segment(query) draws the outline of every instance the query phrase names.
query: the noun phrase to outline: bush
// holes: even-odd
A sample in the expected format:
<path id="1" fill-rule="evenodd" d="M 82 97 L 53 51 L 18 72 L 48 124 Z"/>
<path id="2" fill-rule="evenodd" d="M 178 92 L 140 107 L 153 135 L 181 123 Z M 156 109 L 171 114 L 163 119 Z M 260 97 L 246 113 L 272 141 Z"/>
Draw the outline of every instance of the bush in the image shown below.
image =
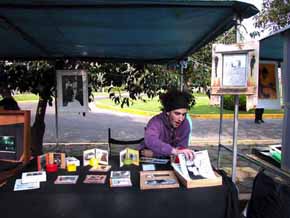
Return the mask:
<path id="1" fill-rule="evenodd" d="M 235 104 L 234 100 L 234 96 L 232 95 L 225 95 L 224 98 L 224 109 L 230 110 L 234 110 L 234 104 Z M 241 95 L 240 97 L 239 95 L 239 110 L 242 111 L 246 111 L 246 97 L 245 95 Z"/>

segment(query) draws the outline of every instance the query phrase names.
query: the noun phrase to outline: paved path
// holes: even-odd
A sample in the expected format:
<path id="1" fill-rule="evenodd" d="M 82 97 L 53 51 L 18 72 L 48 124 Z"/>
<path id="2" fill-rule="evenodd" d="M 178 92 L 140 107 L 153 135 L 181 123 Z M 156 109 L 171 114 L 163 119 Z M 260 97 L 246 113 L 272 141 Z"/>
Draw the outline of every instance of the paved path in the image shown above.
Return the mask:
<path id="1" fill-rule="evenodd" d="M 107 132 L 108 128 L 112 128 L 112 136 L 116 138 L 125 139 L 135 139 L 143 137 L 144 128 L 150 117 L 142 116 L 95 108 L 93 103 L 91 106 L 91 111 L 84 116 L 80 114 L 72 113 L 59 114 L 59 142 L 102 142 L 107 141 Z M 266 119 L 264 124 L 255 124 L 253 120 L 244 120 L 239 120 L 238 139 L 240 143 L 244 144 L 263 143 L 276 143 L 281 141 L 282 133 L 282 119 Z M 212 144 L 218 144 L 219 120 L 213 119 L 193 119 L 192 143 L 195 145 Z M 55 142 L 55 120 L 54 107 L 48 107 L 45 120 L 46 124 L 46 130 L 44 138 L 44 142 Z M 222 142 L 226 144 L 230 144 L 232 139 L 233 127 L 233 120 L 224 120 L 223 125 Z M 36 103 L 20 103 L 21 109 L 28 109 L 32 110 L 32 121 L 34 121 Z"/>

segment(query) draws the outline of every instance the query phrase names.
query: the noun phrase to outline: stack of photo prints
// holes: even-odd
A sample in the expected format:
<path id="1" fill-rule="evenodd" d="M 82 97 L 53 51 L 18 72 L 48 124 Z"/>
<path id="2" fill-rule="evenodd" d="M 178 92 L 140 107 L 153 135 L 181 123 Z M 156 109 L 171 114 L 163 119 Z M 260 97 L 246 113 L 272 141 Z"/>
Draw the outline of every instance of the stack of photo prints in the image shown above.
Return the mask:
<path id="1" fill-rule="evenodd" d="M 131 178 L 130 175 L 130 171 L 111 171 L 110 182 L 110 187 L 127 187 L 132 186 Z"/>
<path id="2" fill-rule="evenodd" d="M 77 175 L 62 175 L 58 176 L 56 180 L 55 179 L 54 184 L 76 184 L 79 176 Z"/>
<path id="3" fill-rule="evenodd" d="M 106 178 L 108 176 L 104 175 L 86 175 L 86 177 L 84 181 L 83 182 L 83 183 L 90 184 L 105 184 Z"/>
<path id="4" fill-rule="evenodd" d="M 16 181 L 14 187 L 14 191 L 18 191 L 27 190 L 36 189 L 40 188 L 40 182 L 44 182 L 47 180 L 45 171 L 35 171 L 33 172 L 23 172 L 22 174 L 22 178 L 20 179 L 16 179 Z"/>

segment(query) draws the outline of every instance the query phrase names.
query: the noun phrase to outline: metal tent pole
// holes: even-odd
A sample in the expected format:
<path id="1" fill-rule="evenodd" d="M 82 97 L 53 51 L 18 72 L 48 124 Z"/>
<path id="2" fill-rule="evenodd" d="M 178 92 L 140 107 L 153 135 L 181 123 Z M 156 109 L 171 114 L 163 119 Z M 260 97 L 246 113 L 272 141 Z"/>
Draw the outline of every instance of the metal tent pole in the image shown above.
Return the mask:
<path id="1" fill-rule="evenodd" d="M 183 66 L 182 62 L 180 65 L 180 90 L 183 91 L 184 91 L 184 76 L 183 78 L 184 75 Z"/>
<path id="2" fill-rule="evenodd" d="M 238 125 L 238 119 L 239 101 L 239 95 L 235 95 L 235 105 L 234 116 L 233 133 L 233 153 L 232 170 L 232 179 L 233 183 L 236 183 L 236 177 L 237 159 L 237 143 Z M 236 42 L 239 42 L 240 40 L 240 35 L 238 27 L 238 25 L 241 21 L 237 18 L 236 19 L 236 23 L 235 27 L 236 31 Z"/>
<path id="3" fill-rule="evenodd" d="M 290 84 L 289 86 L 290 80 L 290 59 L 289 61 L 290 55 L 290 32 L 289 30 L 285 33 L 284 38 L 284 62 L 282 76 L 283 80 L 284 112 L 283 128 L 282 143 L 282 161 L 281 165 L 282 169 L 288 172 L 290 172 L 290 113 Z"/>
<path id="4" fill-rule="evenodd" d="M 222 128 L 223 124 L 223 110 L 224 100 L 224 96 L 222 96 L 224 95 L 220 96 L 220 116 L 219 131 L 218 147 L 217 165 L 217 168 L 220 168 L 220 159 L 221 143 Z"/>
<path id="5" fill-rule="evenodd" d="M 58 126 L 59 128 L 58 121 L 58 107 L 57 94 L 57 90 L 56 88 L 55 101 L 55 124 L 56 136 L 55 138 L 56 146 L 58 146 L 59 140 L 59 130 Z M 56 75 L 56 79 L 57 81 L 57 77 Z"/>
<path id="6" fill-rule="evenodd" d="M 232 180 L 235 184 L 236 180 L 236 175 L 237 157 L 237 143 L 238 125 L 238 120 L 239 102 L 239 95 L 235 95 L 235 106 L 234 117 L 233 134 L 233 153 L 232 170 Z"/>

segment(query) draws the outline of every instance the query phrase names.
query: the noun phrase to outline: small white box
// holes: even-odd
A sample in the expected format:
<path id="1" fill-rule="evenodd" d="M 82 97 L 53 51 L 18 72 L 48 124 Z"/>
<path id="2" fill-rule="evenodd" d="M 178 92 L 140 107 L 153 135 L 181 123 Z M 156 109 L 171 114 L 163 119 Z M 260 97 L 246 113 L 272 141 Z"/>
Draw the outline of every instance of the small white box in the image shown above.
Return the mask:
<path id="1" fill-rule="evenodd" d="M 22 183 L 26 183 L 41 182 L 45 182 L 47 180 L 46 176 L 46 172 L 44 171 L 34 171 L 32 172 L 28 172 L 22 173 L 22 180 L 21 178 Z"/>
<path id="2" fill-rule="evenodd" d="M 80 166 L 80 162 L 77 158 L 73 157 L 66 157 L 66 165 L 73 164 L 77 166 L 77 167 Z"/>

